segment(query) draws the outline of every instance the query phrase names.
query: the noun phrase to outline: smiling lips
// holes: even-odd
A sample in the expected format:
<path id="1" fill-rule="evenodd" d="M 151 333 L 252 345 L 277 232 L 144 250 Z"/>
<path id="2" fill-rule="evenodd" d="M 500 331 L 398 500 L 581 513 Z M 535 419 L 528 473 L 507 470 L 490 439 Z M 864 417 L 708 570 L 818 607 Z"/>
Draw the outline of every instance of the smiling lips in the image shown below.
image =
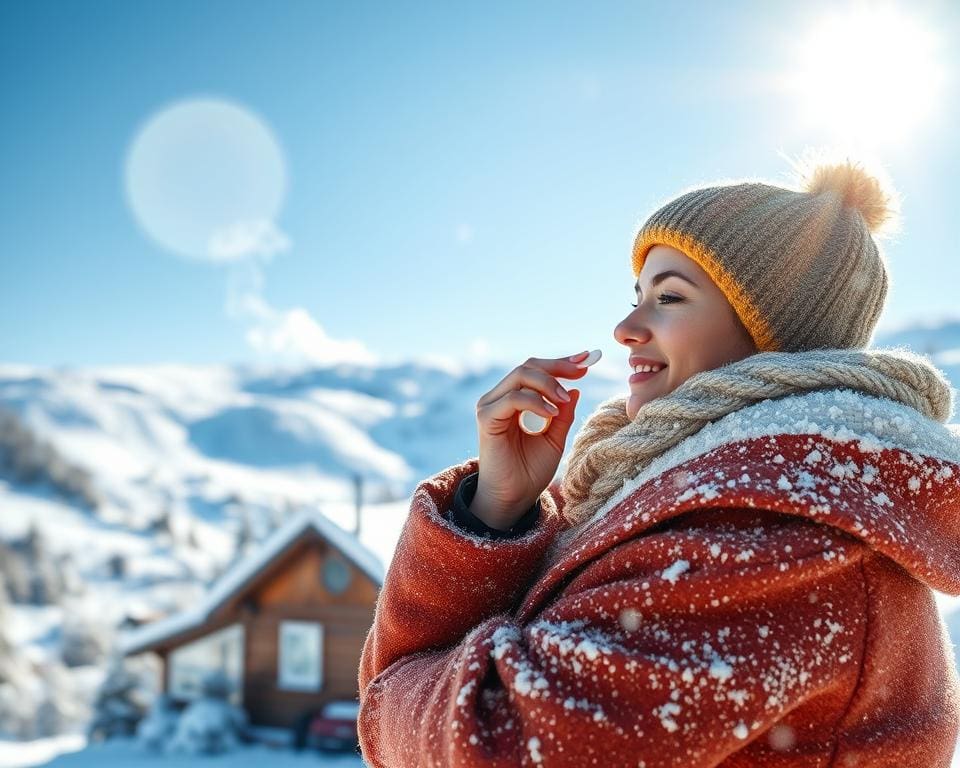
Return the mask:
<path id="1" fill-rule="evenodd" d="M 629 383 L 642 382 L 648 380 L 667 367 L 666 364 L 659 361 L 634 355 L 630 355 L 629 363 L 634 372 L 629 378 Z"/>
<path id="2" fill-rule="evenodd" d="M 644 370 L 636 372 L 630 375 L 629 379 L 629 383 L 637 383 L 647 381 L 660 373 L 666 366 L 657 370 Z"/>

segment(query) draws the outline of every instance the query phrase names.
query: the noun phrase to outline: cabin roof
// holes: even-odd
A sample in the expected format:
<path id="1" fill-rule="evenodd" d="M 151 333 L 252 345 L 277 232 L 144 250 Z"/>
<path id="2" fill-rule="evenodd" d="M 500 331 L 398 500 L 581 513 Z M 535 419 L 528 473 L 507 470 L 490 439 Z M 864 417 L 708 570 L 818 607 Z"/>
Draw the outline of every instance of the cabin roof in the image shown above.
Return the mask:
<path id="1" fill-rule="evenodd" d="M 149 650 L 176 636 L 202 626 L 219 607 L 249 586 L 260 572 L 294 545 L 306 534 L 314 532 L 330 544 L 371 579 L 378 589 L 383 585 L 384 569 L 378 557 L 355 537 L 335 524 L 320 512 L 306 511 L 290 519 L 268 536 L 263 543 L 240 562 L 223 574 L 210 589 L 204 599 L 193 608 L 135 628 L 121 635 L 120 652 L 125 656 Z"/>

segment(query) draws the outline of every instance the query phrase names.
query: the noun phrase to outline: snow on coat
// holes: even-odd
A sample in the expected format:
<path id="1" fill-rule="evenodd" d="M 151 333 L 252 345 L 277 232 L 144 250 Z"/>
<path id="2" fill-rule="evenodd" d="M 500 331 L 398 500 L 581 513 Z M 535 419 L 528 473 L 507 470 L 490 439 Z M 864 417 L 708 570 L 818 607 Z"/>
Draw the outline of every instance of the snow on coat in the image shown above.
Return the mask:
<path id="1" fill-rule="evenodd" d="M 476 458 L 448 468 L 419 484 L 381 592 L 361 660 L 359 730 L 364 759 L 374 768 L 429 766 L 598 766 L 766 768 L 949 766 L 960 726 L 960 681 L 931 588 L 960 595 L 960 437 L 905 405 L 844 390 L 830 390 L 764 401 L 721 418 L 665 453 L 577 529 L 563 529 L 557 480 L 541 496 L 543 514 L 536 527 L 517 539 L 487 540 L 457 529 L 444 517 L 460 479 L 479 469 Z"/>

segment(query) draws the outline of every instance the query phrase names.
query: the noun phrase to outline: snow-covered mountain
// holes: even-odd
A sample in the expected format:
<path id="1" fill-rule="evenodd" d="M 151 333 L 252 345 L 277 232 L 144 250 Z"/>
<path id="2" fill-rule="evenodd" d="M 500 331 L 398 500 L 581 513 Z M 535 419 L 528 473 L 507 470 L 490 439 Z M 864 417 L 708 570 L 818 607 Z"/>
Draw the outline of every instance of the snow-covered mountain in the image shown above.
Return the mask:
<path id="1" fill-rule="evenodd" d="M 0 625 L 0 656 L 6 640 L 16 653 L 17 701 L 4 704 L 4 667 L 0 659 L 0 733 L 23 737 L 46 734 L 36 713 L 48 710 L 47 732 L 75 726 L 85 718 L 84 702 L 91 700 L 118 627 L 173 611 L 194 601 L 234 557 L 237 540 L 261 538 L 291 512 L 303 507 L 319 509 L 348 531 L 355 528 L 355 483 L 363 483 L 360 540 L 388 564 L 406 512 L 409 495 L 421 479 L 477 453 L 475 404 L 513 365 L 468 368 L 420 360 L 389 366 L 344 365 L 296 370 L 272 370 L 250 367 L 158 365 L 130 367 L 48 368 L 0 364 L 0 411 L 10 415 L 20 431 L 15 441 L 21 469 L 0 474 L 0 544 L 20 558 L 22 572 L 11 571 L 2 592 L 22 591 Z M 905 345 L 930 355 L 953 381 L 960 381 L 960 325 L 959 321 L 934 328 L 907 328 L 878 340 L 878 346 Z M 626 350 L 610 350 L 607 358 L 574 384 L 583 391 L 573 434 L 601 400 L 626 392 Z M 960 602 L 938 595 L 956 641 L 960 644 Z M 19 721 L 19 733 L 11 733 L 9 713 L 12 703 L 19 712 L 34 712 L 34 726 Z M 36 585 L 53 572 L 69 575 L 42 583 L 51 600 L 37 599 Z"/>
<path id="2" fill-rule="evenodd" d="M 475 402 L 507 373 L 505 367 L 461 368 L 447 364 L 414 361 L 385 367 L 345 365 L 290 371 L 237 367 L 172 365 L 46 369 L 0 364 L 0 547 L 0 590 L 14 599 L 0 628 L 17 659 L 0 664 L 0 735 L 40 736 L 83 720 L 118 627 L 165 614 L 196 601 L 208 584 L 231 562 L 239 541 L 259 539 L 300 508 L 319 509 L 344 529 L 355 531 L 357 482 L 362 483 L 361 541 L 388 566 L 414 487 L 423 478 L 476 453 Z M 580 418 L 622 387 L 613 374 L 592 368 Z M 44 721 L 39 712 L 55 712 Z"/>

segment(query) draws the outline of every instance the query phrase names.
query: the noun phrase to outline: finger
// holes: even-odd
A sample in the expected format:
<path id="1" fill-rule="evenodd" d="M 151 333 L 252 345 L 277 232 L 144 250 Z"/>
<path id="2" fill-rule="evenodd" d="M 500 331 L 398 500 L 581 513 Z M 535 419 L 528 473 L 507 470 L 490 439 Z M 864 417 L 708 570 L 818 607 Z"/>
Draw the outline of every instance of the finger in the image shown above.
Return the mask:
<path id="1" fill-rule="evenodd" d="M 563 399 L 559 392 L 562 387 L 556 377 L 570 379 L 577 379 L 585 375 L 588 369 L 578 368 L 577 364 L 565 359 L 546 359 L 530 358 L 529 360 L 512 371 L 491 390 L 479 398 L 478 405 L 485 405 L 502 397 L 512 390 L 516 390 L 526 387 L 535 390 L 556 403 L 556 398 Z"/>
<path id="2" fill-rule="evenodd" d="M 544 434 L 554 442 L 562 452 L 568 434 L 574 420 L 576 407 L 579 401 L 580 393 L 580 389 L 570 389 L 571 401 L 568 403 L 564 403 L 558 404 L 560 408 L 560 413 L 554 417 Z"/>
<path id="3" fill-rule="evenodd" d="M 539 393 L 528 389 L 512 390 L 499 399 L 478 408 L 477 417 L 482 424 L 500 421 L 506 422 L 513 420 L 517 413 L 524 410 L 528 410 L 550 419 L 556 418 L 560 412 L 560 408 L 552 403 L 545 401 Z"/>

